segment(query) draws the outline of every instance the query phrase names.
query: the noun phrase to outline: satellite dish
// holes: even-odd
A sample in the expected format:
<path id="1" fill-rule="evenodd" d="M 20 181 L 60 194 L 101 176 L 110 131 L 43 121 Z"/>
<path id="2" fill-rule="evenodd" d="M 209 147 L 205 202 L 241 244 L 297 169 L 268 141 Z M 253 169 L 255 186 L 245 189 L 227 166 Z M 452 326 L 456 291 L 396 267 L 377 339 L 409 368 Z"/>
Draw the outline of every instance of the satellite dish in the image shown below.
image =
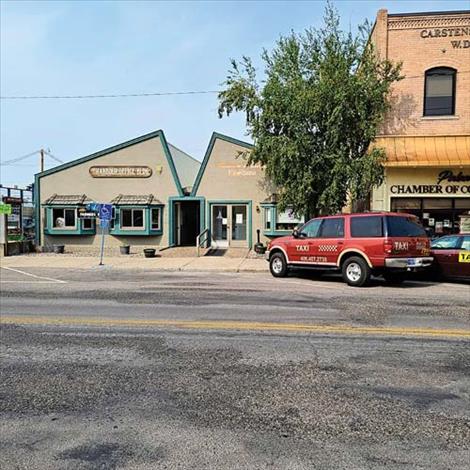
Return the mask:
<path id="1" fill-rule="evenodd" d="M 55 221 L 55 226 L 58 227 L 64 227 L 65 225 L 65 219 L 62 217 L 57 217 Z"/>

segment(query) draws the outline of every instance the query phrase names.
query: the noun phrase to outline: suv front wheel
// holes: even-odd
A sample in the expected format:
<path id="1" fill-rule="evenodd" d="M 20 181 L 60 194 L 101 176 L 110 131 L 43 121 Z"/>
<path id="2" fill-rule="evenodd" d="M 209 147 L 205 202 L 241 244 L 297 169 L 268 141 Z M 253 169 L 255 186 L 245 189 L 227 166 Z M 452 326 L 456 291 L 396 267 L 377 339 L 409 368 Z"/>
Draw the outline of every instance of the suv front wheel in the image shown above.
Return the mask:
<path id="1" fill-rule="evenodd" d="M 271 274 L 275 277 L 285 277 L 287 274 L 287 263 L 285 257 L 282 253 L 275 253 L 270 257 L 269 264 Z"/>
<path id="2" fill-rule="evenodd" d="M 342 268 L 342 275 L 344 280 L 348 285 L 356 287 L 361 287 L 366 285 L 370 280 L 371 274 L 371 270 L 366 261 L 362 257 L 354 256 L 349 258 L 343 263 Z"/>

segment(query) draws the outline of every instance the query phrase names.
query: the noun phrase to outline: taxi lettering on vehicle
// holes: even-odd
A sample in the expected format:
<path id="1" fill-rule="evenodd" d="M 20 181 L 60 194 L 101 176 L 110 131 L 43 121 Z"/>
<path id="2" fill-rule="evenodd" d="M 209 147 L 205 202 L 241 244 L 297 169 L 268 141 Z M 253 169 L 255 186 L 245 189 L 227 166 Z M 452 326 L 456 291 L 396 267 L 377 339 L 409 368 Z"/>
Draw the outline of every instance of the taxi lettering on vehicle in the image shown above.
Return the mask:
<path id="1" fill-rule="evenodd" d="M 406 251 L 409 249 L 409 245 L 408 242 L 398 241 L 399 242 L 394 242 L 394 249 L 398 251 Z M 423 243 L 418 244 L 421 246 L 422 244 Z"/>
<path id="2" fill-rule="evenodd" d="M 381 275 L 389 282 L 397 283 L 403 281 L 403 272 L 414 271 L 431 266 L 433 259 L 430 255 L 430 244 L 424 229 L 414 215 L 400 213 L 380 212 L 378 213 L 344 214 L 314 218 L 288 236 L 275 239 L 269 245 L 267 256 L 273 276 L 278 277 L 285 276 L 290 268 L 308 268 L 341 272 L 345 281 L 351 286 L 361 286 L 367 284 L 372 274 Z"/>
<path id="3" fill-rule="evenodd" d="M 470 251 L 463 251 L 459 253 L 459 260 L 457 260 L 461 263 L 470 263 Z"/>
<path id="4" fill-rule="evenodd" d="M 309 251 L 309 246 L 307 245 L 296 245 L 296 250 L 300 252 L 305 252 Z"/>

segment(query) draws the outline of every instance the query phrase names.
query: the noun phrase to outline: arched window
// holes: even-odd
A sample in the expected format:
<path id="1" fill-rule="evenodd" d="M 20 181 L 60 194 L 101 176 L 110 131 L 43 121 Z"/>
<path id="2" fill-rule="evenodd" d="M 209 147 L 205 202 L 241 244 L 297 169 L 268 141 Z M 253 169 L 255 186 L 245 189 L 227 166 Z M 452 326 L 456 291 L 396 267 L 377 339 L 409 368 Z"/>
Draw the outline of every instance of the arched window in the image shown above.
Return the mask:
<path id="1" fill-rule="evenodd" d="M 455 111 L 455 88 L 456 70 L 451 68 L 442 67 L 430 69 L 425 72 L 425 85 L 424 108 L 424 116 L 435 116 L 454 115 Z"/>

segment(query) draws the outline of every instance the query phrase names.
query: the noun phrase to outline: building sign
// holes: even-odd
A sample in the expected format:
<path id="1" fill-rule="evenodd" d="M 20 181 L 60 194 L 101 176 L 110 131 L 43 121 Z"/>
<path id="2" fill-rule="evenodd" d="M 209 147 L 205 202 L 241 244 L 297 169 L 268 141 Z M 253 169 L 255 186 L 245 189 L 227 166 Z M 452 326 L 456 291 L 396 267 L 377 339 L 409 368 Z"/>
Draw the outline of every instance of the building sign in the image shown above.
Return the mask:
<path id="1" fill-rule="evenodd" d="M 149 178 L 152 174 L 152 169 L 147 166 L 132 166 L 114 165 L 112 166 L 94 166 L 90 167 L 89 172 L 92 177 L 97 178 Z"/>
<path id="2" fill-rule="evenodd" d="M 389 188 L 391 193 L 397 195 L 420 194 L 439 194 L 446 195 L 465 194 L 470 195 L 470 174 L 465 174 L 461 171 L 456 174 L 450 170 L 443 170 L 438 174 L 436 184 L 402 184 L 393 185 Z"/>
<path id="3" fill-rule="evenodd" d="M 465 27 L 441 28 L 425 29 L 420 30 L 420 37 L 424 39 L 433 38 L 457 38 L 449 41 L 454 49 L 465 49 L 470 48 L 470 41 L 467 36 L 470 36 L 470 26 Z"/>
<path id="4" fill-rule="evenodd" d="M 5 196 L 3 198 L 3 202 L 7 204 L 20 205 L 21 205 L 23 201 L 21 197 L 17 197 Z"/>
<path id="5" fill-rule="evenodd" d="M 261 170 L 261 165 L 257 164 L 252 165 L 248 166 L 244 163 L 217 163 L 215 166 L 218 168 L 227 169 L 227 176 L 257 176 L 258 174 L 257 170 Z"/>

